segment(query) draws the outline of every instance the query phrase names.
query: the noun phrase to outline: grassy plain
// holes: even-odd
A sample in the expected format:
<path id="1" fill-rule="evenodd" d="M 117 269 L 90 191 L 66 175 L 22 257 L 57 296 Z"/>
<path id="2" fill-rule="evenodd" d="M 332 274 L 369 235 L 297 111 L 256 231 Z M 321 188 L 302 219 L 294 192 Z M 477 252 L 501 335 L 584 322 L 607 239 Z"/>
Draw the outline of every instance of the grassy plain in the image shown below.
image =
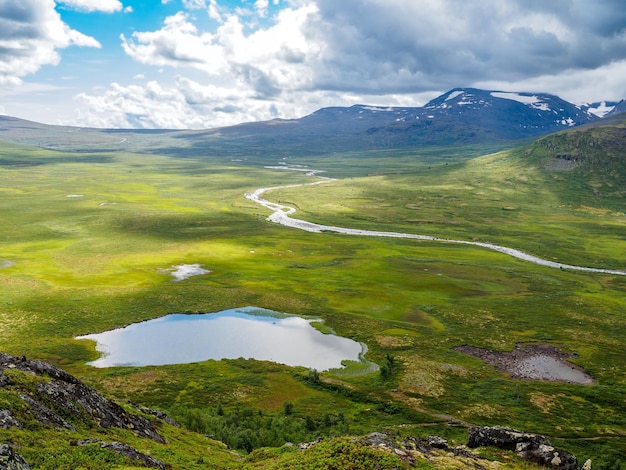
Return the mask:
<path id="1" fill-rule="evenodd" d="M 297 418 L 334 419 L 340 410 L 349 426 L 343 432 L 361 433 L 381 429 L 401 433 L 440 434 L 461 442 L 465 439 L 465 423 L 506 425 L 544 434 L 582 458 L 595 458 L 594 468 L 610 468 L 617 455 L 626 453 L 625 377 L 626 277 L 549 269 L 472 246 L 308 233 L 267 223 L 267 211 L 242 197 L 253 188 L 312 181 L 300 173 L 265 169 L 261 164 L 276 164 L 272 157 L 237 162 L 206 157 L 180 158 L 124 153 L 71 154 L 3 144 L 0 157 L 0 350 L 54 362 L 109 395 L 168 410 L 181 418 L 187 409 L 213 416 L 221 406 L 227 415 L 248 409 L 278 417 L 289 401 Z M 297 207 L 296 217 L 340 226 L 418 233 L 450 238 L 493 242 L 570 264 L 626 269 L 625 215 L 613 197 L 609 205 L 580 174 L 546 170 L 538 157 L 518 151 L 459 162 L 458 149 L 430 159 L 409 159 L 401 152 L 367 153 L 358 167 L 353 154 L 287 160 L 340 174 L 344 179 L 325 184 L 272 191 L 267 198 Z M 320 382 L 311 382 L 307 370 L 254 361 L 236 360 L 163 367 L 95 369 L 84 364 L 97 356 L 92 343 L 72 338 L 176 312 L 209 312 L 246 305 L 323 318 L 328 328 L 369 345 L 368 359 L 381 365 L 390 354 L 400 366 L 392 376 L 322 373 Z M 451 348 L 465 344 L 505 351 L 523 342 L 546 342 L 578 355 L 573 361 L 595 376 L 595 386 L 517 381 Z M 163 270 L 181 263 L 199 263 L 212 273 L 176 282 Z M 320 425 L 312 435 L 325 433 Z"/>

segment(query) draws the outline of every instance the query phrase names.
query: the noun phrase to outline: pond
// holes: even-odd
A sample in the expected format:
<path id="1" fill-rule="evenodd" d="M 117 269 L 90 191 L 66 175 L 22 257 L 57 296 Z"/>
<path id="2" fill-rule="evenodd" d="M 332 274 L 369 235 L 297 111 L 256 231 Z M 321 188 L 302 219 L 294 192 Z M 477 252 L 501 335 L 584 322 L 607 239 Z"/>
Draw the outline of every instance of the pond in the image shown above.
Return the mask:
<path id="1" fill-rule="evenodd" d="M 291 366 L 303 366 L 321 371 L 343 367 L 342 361 L 361 361 L 365 352 L 365 346 L 350 339 L 322 333 L 311 325 L 312 320 L 254 307 L 245 307 L 207 314 L 173 314 L 110 331 L 76 337 L 96 341 L 96 349 L 102 354 L 100 358 L 88 364 L 97 367 L 128 366 L 140 366 L 191 363 L 213 359 L 218 360 L 228 358 L 250 358 L 275 362 Z"/>
<path id="2" fill-rule="evenodd" d="M 513 369 L 513 373 L 526 378 L 534 380 L 540 380 L 561 381 L 582 384 L 592 384 L 594 380 L 582 371 L 570 365 L 551 357 L 544 355 L 538 355 L 523 359 L 516 364 Z"/>

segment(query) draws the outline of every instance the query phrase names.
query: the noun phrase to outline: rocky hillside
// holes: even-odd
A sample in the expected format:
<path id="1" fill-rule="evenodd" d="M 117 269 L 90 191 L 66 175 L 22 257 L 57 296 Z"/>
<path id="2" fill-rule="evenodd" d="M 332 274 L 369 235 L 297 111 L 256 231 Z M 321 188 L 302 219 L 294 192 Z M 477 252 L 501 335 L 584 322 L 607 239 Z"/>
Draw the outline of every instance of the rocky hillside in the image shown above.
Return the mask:
<path id="1" fill-rule="evenodd" d="M 545 436 L 524 433 L 503 427 L 488 428 L 476 427 L 470 429 L 467 444 L 454 445 L 437 436 L 399 438 L 388 434 L 374 433 L 364 437 L 344 437 L 297 445 L 287 443 L 282 449 L 259 449 L 245 458 L 204 436 L 182 430 L 164 413 L 132 405 L 123 406 L 108 399 L 61 369 L 44 362 L 0 353 L 0 469 L 25 470 L 32 468 L 69 468 L 102 469 L 126 466 L 166 469 L 221 468 L 326 468 L 368 469 L 373 468 L 416 468 L 420 469 L 461 468 L 471 469 L 496 468 L 498 461 L 506 463 L 508 468 L 550 468 L 558 470 L 579 470 L 577 458 L 566 451 L 554 448 Z M 489 447 L 488 458 L 478 448 Z M 587 470 L 591 467 L 588 461 L 581 467 Z"/>

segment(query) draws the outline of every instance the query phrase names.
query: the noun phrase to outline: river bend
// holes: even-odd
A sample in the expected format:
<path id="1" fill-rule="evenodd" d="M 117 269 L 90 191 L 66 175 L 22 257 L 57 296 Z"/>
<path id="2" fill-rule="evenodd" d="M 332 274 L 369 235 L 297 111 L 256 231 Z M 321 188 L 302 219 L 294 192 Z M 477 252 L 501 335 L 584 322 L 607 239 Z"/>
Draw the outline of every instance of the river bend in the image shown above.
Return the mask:
<path id="1" fill-rule="evenodd" d="M 400 238 L 479 246 L 539 265 L 553 268 L 626 276 L 626 271 L 588 267 L 572 265 L 546 260 L 519 250 L 484 242 L 448 239 L 431 236 L 397 232 L 378 231 L 359 229 L 354 229 L 335 226 L 322 225 L 290 217 L 296 210 L 295 208 L 271 202 L 261 197 L 266 191 L 303 186 L 303 184 L 296 184 L 272 187 L 261 188 L 245 194 L 246 198 L 274 212 L 266 219 L 285 226 L 316 233 L 325 232 L 332 232 L 350 235 L 377 237 Z M 332 181 L 331 177 L 308 184 L 320 184 Z M 307 170 L 307 175 L 316 176 L 317 170 Z M 287 167 L 269 167 L 279 169 L 292 169 Z"/>

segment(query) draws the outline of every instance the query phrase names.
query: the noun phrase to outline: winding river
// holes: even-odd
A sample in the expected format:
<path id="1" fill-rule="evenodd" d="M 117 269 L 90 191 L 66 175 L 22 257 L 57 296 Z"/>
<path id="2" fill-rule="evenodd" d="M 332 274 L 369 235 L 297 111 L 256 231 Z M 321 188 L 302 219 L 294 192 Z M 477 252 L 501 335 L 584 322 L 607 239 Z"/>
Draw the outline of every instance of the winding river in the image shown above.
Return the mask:
<path id="1" fill-rule="evenodd" d="M 392 232 L 355 229 L 317 224 L 289 216 L 296 212 L 295 208 L 271 202 L 261 197 L 264 193 L 273 190 L 303 186 L 304 184 L 289 185 L 261 188 L 245 194 L 246 198 L 274 212 L 266 220 L 286 226 L 314 233 L 331 232 L 359 236 L 401 238 L 478 246 L 509 255 L 535 264 L 553 268 L 626 276 L 626 271 L 570 265 L 546 260 L 519 250 L 484 242 L 448 239 L 431 236 L 397 232 Z M 267 168 L 286 170 L 306 171 L 307 176 L 316 176 L 323 179 L 310 184 L 324 184 L 334 179 L 318 176 L 319 170 L 314 170 L 281 166 Z"/>

